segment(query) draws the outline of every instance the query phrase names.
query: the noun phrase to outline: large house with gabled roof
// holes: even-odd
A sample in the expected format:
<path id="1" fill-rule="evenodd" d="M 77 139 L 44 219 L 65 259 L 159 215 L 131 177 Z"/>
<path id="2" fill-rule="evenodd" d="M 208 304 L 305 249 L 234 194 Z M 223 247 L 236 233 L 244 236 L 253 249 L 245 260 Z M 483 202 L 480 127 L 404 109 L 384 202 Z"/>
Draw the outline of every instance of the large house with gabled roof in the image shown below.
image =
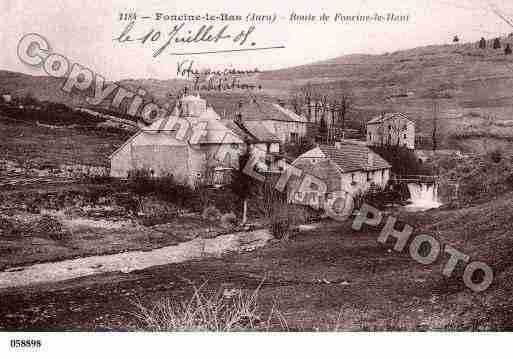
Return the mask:
<path id="1" fill-rule="evenodd" d="M 222 184 L 228 180 L 229 176 L 223 176 L 239 166 L 239 157 L 246 149 L 246 144 L 237 134 L 224 124 L 213 108 L 207 106 L 206 101 L 198 96 L 189 95 L 180 99 L 179 105 L 172 116 L 159 119 L 150 125 L 141 129 L 110 156 L 112 177 L 127 178 L 132 170 L 145 169 L 155 176 L 172 175 L 178 181 L 186 183 L 194 187 L 199 183 Z"/>
<path id="2" fill-rule="evenodd" d="M 368 144 L 372 146 L 397 146 L 406 147 L 411 149 L 415 149 L 415 123 L 403 113 L 386 113 L 376 116 L 366 123 L 366 139 Z"/>
<path id="3" fill-rule="evenodd" d="M 241 123 L 251 126 L 255 123 L 261 124 L 271 133 L 278 137 L 282 144 L 293 142 L 297 142 L 315 132 L 317 125 L 308 121 L 305 117 L 301 116 L 279 104 L 257 99 L 252 99 L 247 103 L 243 104 L 241 103 L 235 115 L 235 120 Z"/>
<path id="4" fill-rule="evenodd" d="M 319 145 L 313 149 L 306 152 L 298 157 L 291 165 L 299 169 L 305 174 L 312 175 L 325 183 L 327 187 L 327 194 L 343 191 L 352 195 L 359 193 L 363 193 L 370 189 L 372 185 L 377 187 L 384 188 L 389 180 L 391 175 L 391 165 L 379 155 L 370 149 L 365 142 L 350 140 L 343 140 L 332 145 Z"/>

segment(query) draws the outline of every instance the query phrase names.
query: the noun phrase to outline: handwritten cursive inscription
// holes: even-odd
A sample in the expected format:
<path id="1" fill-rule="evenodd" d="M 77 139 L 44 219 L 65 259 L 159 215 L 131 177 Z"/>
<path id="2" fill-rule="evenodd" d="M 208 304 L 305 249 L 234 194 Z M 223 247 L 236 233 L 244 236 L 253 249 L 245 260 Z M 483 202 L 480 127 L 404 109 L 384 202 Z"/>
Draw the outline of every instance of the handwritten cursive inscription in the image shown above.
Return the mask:
<path id="1" fill-rule="evenodd" d="M 218 51 L 220 52 L 256 50 L 257 48 L 250 48 L 256 45 L 255 41 L 250 41 L 250 36 L 255 32 L 255 26 L 252 25 L 241 30 L 232 32 L 229 24 L 218 27 L 212 24 L 199 26 L 194 28 L 187 27 L 185 22 L 174 25 L 169 32 L 163 32 L 158 29 L 153 28 L 148 31 L 144 31 L 137 35 L 134 29 L 135 25 L 135 21 L 131 21 L 114 40 L 120 43 L 139 43 L 144 45 L 151 44 L 157 45 L 152 57 L 157 57 L 167 50 L 173 48 L 173 45 L 184 45 L 198 43 L 226 43 L 230 42 L 239 48 Z M 259 48 L 263 50 L 269 48 Z M 209 53 L 214 51 L 204 52 Z"/>

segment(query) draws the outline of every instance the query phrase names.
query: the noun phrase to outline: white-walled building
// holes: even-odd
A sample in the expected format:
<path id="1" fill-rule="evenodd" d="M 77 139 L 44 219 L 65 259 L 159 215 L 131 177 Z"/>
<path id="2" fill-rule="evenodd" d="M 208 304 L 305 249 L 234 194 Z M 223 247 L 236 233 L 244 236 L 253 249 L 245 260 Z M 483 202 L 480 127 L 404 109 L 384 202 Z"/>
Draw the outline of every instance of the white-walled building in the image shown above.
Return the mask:
<path id="1" fill-rule="evenodd" d="M 217 177 L 216 172 L 224 174 L 230 169 L 237 169 L 239 165 L 239 156 L 246 150 L 244 141 L 226 126 L 222 122 L 217 114 L 211 107 L 207 107 L 206 101 L 198 96 L 186 96 L 181 99 L 179 109 L 175 114 L 179 115 L 160 119 L 148 126 L 143 128 L 126 142 L 110 156 L 112 177 L 126 178 L 131 170 L 138 169 L 147 169 L 153 176 L 160 176 L 172 174 L 176 179 L 194 186 L 200 181 L 207 181 Z"/>
<path id="2" fill-rule="evenodd" d="M 375 146 L 404 146 L 411 149 L 415 149 L 415 123 L 404 114 L 400 113 L 386 113 L 372 118 L 366 125 L 366 140 L 368 145 Z"/>
<path id="3" fill-rule="evenodd" d="M 292 111 L 278 104 L 254 99 L 252 99 L 249 103 L 243 104 L 242 103 L 235 116 L 235 120 L 242 123 L 248 124 L 256 122 L 261 124 L 270 132 L 279 138 L 282 143 L 297 142 L 306 136 L 318 126 L 309 122 L 305 117 L 298 115 Z"/>
<path id="4" fill-rule="evenodd" d="M 378 187 L 384 188 L 390 179 L 391 173 L 391 165 L 379 155 L 371 150 L 364 142 L 349 140 L 338 142 L 333 146 L 329 145 L 320 145 L 298 157 L 292 164 L 292 166 L 323 181 L 326 185 L 327 189 L 327 194 L 343 191 L 352 195 L 366 192 L 373 184 Z"/>

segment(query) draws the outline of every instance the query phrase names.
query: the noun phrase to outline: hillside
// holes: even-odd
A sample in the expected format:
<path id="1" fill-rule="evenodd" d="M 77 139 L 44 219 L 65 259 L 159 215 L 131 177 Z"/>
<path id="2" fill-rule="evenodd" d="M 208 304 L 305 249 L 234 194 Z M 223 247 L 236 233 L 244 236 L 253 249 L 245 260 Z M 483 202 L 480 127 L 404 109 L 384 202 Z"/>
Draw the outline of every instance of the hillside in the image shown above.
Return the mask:
<path id="1" fill-rule="evenodd" d="M 311 64 L 260 73 L 254 80 L 263 87 L 250 93 L 254 96 L 272 98 L 286 98 L 290 92 L 309 82 L 324 90 L 332 88 L 348 90 L 354 95 L 354 105 L 350 115 L 353 119 L 362 122 L 383 111 L 400 111 L 406 113 L 417 122 L 417 133 L 428 135 L 432 127 L 432 119 L 435 112 L 440 124 L 441 141 L 445 147 L 461 147 L 468 150 L 475 148 L 486 151 L 482 138 L 492 138 L 496 146 L 513 148 L 510 140 L 513 136 L 513 96 L 510 91 L 513 86 L 513 55 L 504 55 L 504 46 L 513 41 L 512 37 L 501 38 L 502 48 L 494 50 L 489 39 L 485 50 L 479 49 L 477 43 L 428 46 L 378 55 L 349 55 Z M 59 90 L 62 80 L 45 77 L 37 77 L 0 70 L 0 89 L 18 96 L 30 92 L 39 99 L 65 103 L 69 105 L 84 105 L 82 98 L 71 98 Z M 183 80 L 128 79 L 118 82 L 129 89 L 143 88 L 160 103 L 173 102 L 177 92 L 191 83 Z M 202 93 L 220 114 L 233 112 L 239 101 L 248 97 L 248 91 L 211 91 Z M 438 110 L 434 112 L 434 101 L 435 96 Z"/>
<path id="2" fill-rule="evenodd" d="M 16 97 L 23 97 L 29 94 L 41 101 L 46 101 L 65 104 L 71 107 L 93 107 L 85 101 L 85 96 L 80 96 L 76 94 L 71 96 L 61 90 L 65 80 L 46 76 L 35 76 L 8 71 L 0 70 L 0 93 L 9 93 Z M 153 79 L 128 79 L 116 82 L 121 86 L 135 92 L 141 88 L 147 91 L 146 101 L 154 101 L 162 106 L 169 102 L 173 107 L 177 94 L 186 87 L 192 88 L 193 85 L 191 81 L 176 79 L 161 80 Z M 208 100 L 220 114 L 229 114 L 234 112 L 240 101 L 247 100 L 249 93 L 252 96 L 270 99 L 272 96 L 268 94 L 277 92 L 269 88 L 269 91 L 261 91 L 237 90 L 220 92 L 216 91 L 201 92 L 202 96 Z M 108 100 L 112 100 L 112 94 L 101 107 L 108 107 Z M 84 95 L 89 96 L 90 92 Z"/>
<path id="3" fill-rule="evenodd" d="M 511 90 L 513 83 L 513 55 L 504 55 L 504 48 L 507 43 L 512 43 L 513 38 L 501 38 L 502 49 L 493 50 L 489 40 L 486 49 L 479 49 L 477 43 L 429 46 L 379 55 L 350 55 L 312 64 L 268 72 L 261 75 L 261 79 L 269 83 L 289 80 L 290 87 L 299 87 L 309 82 L 323 88 L 339 88 L 349 90 L 354 94 L 356 105 L 356 116 L 363 113 L 366 118 L 384 111 L 400 111 L 409 114 L 417 123 L 417 129 L 426 134 L 430 132 L 433 115 L 433 96 L 438 104 L 437 114 L 446 137 L 479 137 L 490 132 L 494 138 L 502 138 L 501 144 L 505 144 L 512 137 L 513 97 Z M 454 145 L 454 141 L 450 141 L 449 145 Z M 471 148 L 474 144 L 465 147 Z"/>

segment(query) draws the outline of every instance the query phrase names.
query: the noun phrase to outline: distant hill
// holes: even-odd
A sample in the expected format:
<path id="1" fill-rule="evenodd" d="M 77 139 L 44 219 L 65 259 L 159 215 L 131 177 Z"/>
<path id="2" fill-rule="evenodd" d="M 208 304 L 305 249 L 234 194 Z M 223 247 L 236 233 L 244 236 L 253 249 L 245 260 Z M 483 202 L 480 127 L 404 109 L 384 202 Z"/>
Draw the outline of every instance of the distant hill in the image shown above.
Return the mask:
<path id="1" fill-rule="evenodd" d="M 15 97 L 23 97 L 29 94 L 41 101 L 46 101 L 65 104 L 71 107 L 93 107 L 85 101 L 84 93 L 82 96 L 75 94 L 71 96 L 61 90 L 65 80 L 46 76 L 34 76 L 15 72 L 0 70 L 0 93 L 10 93 Z M 156 79 L 127 79 L 115 82 L 123 87 L 131 90 L 135 92 L 140 88 L 145 90 L 147 94 L 146 99 L 151 99 L 163 106 L 168 103 L 173 107 L 177 94 L 187 86 L 190 90 L 194 84 L 190 81 L 179 79 L 158 80 Z M 230 114 L 235 111 L 240 101 L 247 101 L 249 96 L 260 97 L 268 99 L 272 97 L 265 91 L 255 90 L 251 91 L 247 90 L 231 90 L 218 92 L 220 91 L 204 91 L 200 94 L 206 98 L 209 103 L 213 105 L 216 110 L 219 114 Z M 107 107 L 108 101 L 107 102 L 100 107 Z"/>
<path id="2" fill-rule="evenodd" d="M 513 116 L 513 55 L 504 55 L 504 48 L 507 43 L 513 43 L 513 37 L 501 37 L 502 49 L 492 50 L 492 39 L 487 39 L 487 49 L 479 49 L 477 43 L 434 45 L 379 55 L 354 54 L 305 65 L 260 73 L 253 78 L 264 89 L 250 92 L 251 96 L 275 99 L 287 97 L 291 91 L 309 82 L 323 89 L 334 87 L 349 90 L 354 94 L 355 104 L 350 116 L 363 123 L 371 117 L 384 111 L 399 111 L 407 114 L 416 121 L 418 133 L 429 134 L 434 114 L 439 118 L 442 128 L 440 132 L 447 136 L 460 135 L 460 123 L 467 129 L 469 121 L 475 134 L 475 128 L 481 128 L 488 117 L 501 122 L 501 126 L 508 126 Z M 27 75 L 0 70 L 0 89 L 18 96 L 30 91 L 36 97 L 42 100 L 65 103 L 73 106 L 85 104 L 82 98 L 71 98 L 60 90 L 62 80 L 45 77 Z M 175 94 L 186 86 L 191 86 L 190 82 L 182 80 L 127 79 L 118 83 L 132 89 L 143 88 L 159 102 L 173 102 Z M 220 114 L 231 113 L 235 110 L 239 101 L 248 99 L 248 91 L 210 91 L 202 93 Z M 433 94 L 439 110 L 434 112 Z"/>
<path id="3" fill-rule="evenodd" d="M 319 88 L 339 88 L 351 91 L 354 95 L 356 108 L 353 115 L 365 121 L 375 114 L 385 111 L 399 111 L 407 114 L 417 122 L 417 129 L 420 133 L 429 134 L 432 127 L 432 119 L 435 114 L 433 97 L 435 97 L 438 108 L 436 115 L 442 126 L 442 133 L 447 136 L 458 135 L 461 127 L 467 128 L 470 121 L 475 128 L 483 127 L 488 118 L 501 123 L 501 126 L 513 119 L 513 55 L 504 55 L 504 49 L 507 43 L 513 44 L 513 37 L 508 36 L 500 38 L 502 47 L 498 49 L 492 49 L 493 39 L 487 39 L 487 49 L 479 49 L 478 43 L 473 43 L 429 46 L 379 55 L 349 55 L 311 64 L 262 73 L 259 79 L 265 83 L 288 83 L 289 88 L 297 88 L 307 83 L 315 84 Z"/>
<path id="4" fill-rule="evenodd" d="M 29 93 L 41 101 L 47 101 L 67 104 L 70 106 L 89 106 L 84 100 L 83 96 L 71 96 L 60 89 L 66 80 L 44 76 L 35 76 L 8 71 L 0 70 L 0 92 L 8 92 L 17 97 L 21 97 Z M 167 95 L 175 93 L 190 83 L 188 81 L 172 79 L 168 80 L 144 79 L 129 79 L 116 82 L 120 85 L 135 91 L 139 88 L 143 88 L 150 94 L 161 102 L 170 96 Z"/>

